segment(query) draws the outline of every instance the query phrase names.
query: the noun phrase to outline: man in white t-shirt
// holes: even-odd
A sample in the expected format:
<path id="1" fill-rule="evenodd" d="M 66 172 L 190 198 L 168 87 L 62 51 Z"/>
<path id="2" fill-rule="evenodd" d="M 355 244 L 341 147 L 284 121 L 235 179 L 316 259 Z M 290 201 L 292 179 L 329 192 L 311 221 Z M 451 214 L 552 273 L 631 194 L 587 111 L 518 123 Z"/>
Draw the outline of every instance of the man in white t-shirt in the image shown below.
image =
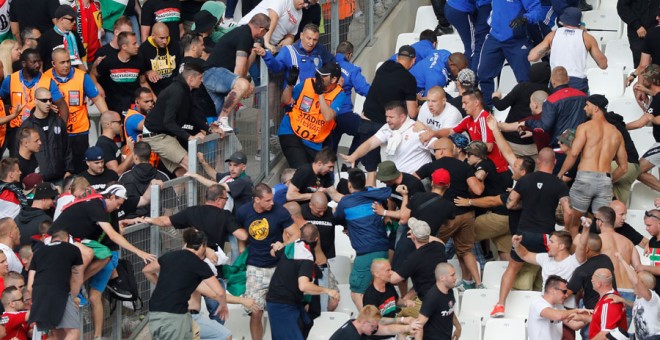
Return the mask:
<path id="1" fill-rule="evenodd" d="M 566 231 L 556 231 L 552 232 L 547 245 L 548 253 L 534 253 L 527 250 L 521 243 L 523 235 L 514 235 L 512 238 L 512 244 L 518 256 L 526 262 L 535 265 L 541 266 L 542 270 L 541 275 L 544 282 L 552 275 L 556 275 L 567 281 L 571 279 L 573 273 L 577 267 L 586 261 L 586 247 L 588 239 L 590 220 L 586 219 L 583 223 L 583 231 L 581 237 L 581 241 L 576 246 L 575 254 L 571 255 L 572 239 L 570 234 Z M 566 307 L 575 307 L 575 299 L 570 299 L 566 301 Z"/>
<path id="2" fill-rule="evenodd" d="M 374 135 L 364 142 L 350 155 L 340 154 L 344 161 L 352 165 L 356 164 L 359 159 L 370 151 L 382 145 L 386 155 L 386 160 L 393 161 L 401 172 L 410 173 L 414 173 L 422 166 L 432 161 L 431 152 L 431 146 L 434 142 L 435 138 L 425 143 L 420 142 L 420 134 L 424 128 L 421 123 L 416 122 L 408 117 L 407 109 L 404 103 L 395 101 L 385 105 L 386 124 L 381 127 Z"/>
<path id="3" fill-rule="evenodd" d="M 529 338 L 536 340 L 558 340 L 562 339 L 563 329 L 563 324 L 574 330 L 580 329 L 592 319 L 588 310 L 583 309 L 571 310 L 566 310 L 563 305 L 567 297 L 567 281 L 556 275 L 550 275 L 544 283 L 544 294 L 536 299 L 530 304 L 527 324 Z"/>
<path id="4" fill-rule="evenodd" d="M 272 54 L 276 54 L 278 44 L 282 46 L 292 44 L 298 29 L 302 15 L 302 9 L 307 7 L 309 3 L 304 0 L 263 0 L 251 11 L 242 18 L 238 24 L 243 25 L 248 23 L 255 14 L 262 13 L 270 17 L 271 23 L 268 31 L 264 37 L 265 47 L 270 50 Z"/>
<path id="5" fill-rule="evenodd" d="M 451 104 L 447 102 L 446 94 L 443 88 L 438 86 L 430 88 L 427 95 L 428 100 L 420 109 L 417 117 L 417 121 L 425 125 L 428 129 L 422 134 L 421 139 L 424 141 L 428 140 L 433 137 L 441 138 L 433 133 L 444 128 L 452 128 L 460 123 L 463 118 L 459 110 Z"/>

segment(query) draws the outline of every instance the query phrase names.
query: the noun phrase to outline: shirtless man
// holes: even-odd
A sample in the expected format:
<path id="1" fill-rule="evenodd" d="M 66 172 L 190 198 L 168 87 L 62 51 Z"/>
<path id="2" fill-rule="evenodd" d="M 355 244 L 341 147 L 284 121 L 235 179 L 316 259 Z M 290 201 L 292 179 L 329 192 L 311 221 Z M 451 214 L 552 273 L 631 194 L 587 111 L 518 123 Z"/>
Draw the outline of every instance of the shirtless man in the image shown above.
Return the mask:
<path id="1" fill-rule="evenodd" d="M 570 197 L 573 213 L 571 222 L 567 229 L 575 237 L 578 231 L 579 220 L 591 206 L 593 211 L 603 206 L 608 206 L 612 200 L 612 183 L 615 182 L 625 174 L 628 166 L 626 153 L 622 136 L 615 126 L 608 123 L 604 115 L 607 110 L 608 100 L 602 95 L 590 95 L 587 100 L 585 111 L 589 120 L 579 125 L 576 130 L 575 139 L 559 172 L 560 176 L 573 167 L 578 156 L 581 156 L 575 181 L 570 191 Z M 618 167 L 611 175 L 611 163 L 614 158 Z"/>
<path id="2" fill-rule="evenodd" d="M 620 254 L 627 264 L 631 264 L 636 268 L 640 263 L 640 259 L 639 254 L 630 240 L 624 236 L 617 233 L 614 228 L 616 217 L 614 210 L 608 206 L 603 206 L 593 213 L 596 227 L 600 232 L 600 236 L 602 244 L 600 253 L 609 256 L 614 266 L 614 273 L 617 290 L 621 296 L 629 300 L 634 300 L 635 296 L 633 290 L 633 286 L 629 279 L 625 268 L 617 259 L 615 254 Z M 632 310 L 627 307 L 627 317 L 632 317 Z M 575 243 L 578 243 L 582 235 L 576 236 Z"/>

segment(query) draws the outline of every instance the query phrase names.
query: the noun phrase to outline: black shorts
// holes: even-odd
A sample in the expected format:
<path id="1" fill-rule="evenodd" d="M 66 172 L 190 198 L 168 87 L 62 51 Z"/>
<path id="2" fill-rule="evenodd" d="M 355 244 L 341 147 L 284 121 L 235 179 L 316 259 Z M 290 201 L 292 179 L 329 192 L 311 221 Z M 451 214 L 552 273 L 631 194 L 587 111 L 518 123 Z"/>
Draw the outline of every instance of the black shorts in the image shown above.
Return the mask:
<path id="1" fill-rule="evenodd" d="M 523 236 L 522 242 L 521 243 L 528 251 L 536 253 L 546 253 L 548 250 L 547 245 L 550 238 L 550 234 L 546 234 L 536 233 L 530 232 L 520 231 L 516 234 Z M 513 248 L 510 253 L 511 257 L 514 261 L 521 262 L 526 262 L 520 258 Z"/>
<path id="2" fill-rule="evenodd" d="M 383 124 L 373 122 L 373 121 L 362 119 L 359 126 L 358 133 L 361 141 L 365 142 L 377 132 L 383 125 Z M 380 148 L 375 148 L 377 149 L 372 150 L 365 155 L 359 160 L 364 166 L 367 172 L 372 172 L 376 171 L 378 166 L 381 162 L 380 152 Z"/>

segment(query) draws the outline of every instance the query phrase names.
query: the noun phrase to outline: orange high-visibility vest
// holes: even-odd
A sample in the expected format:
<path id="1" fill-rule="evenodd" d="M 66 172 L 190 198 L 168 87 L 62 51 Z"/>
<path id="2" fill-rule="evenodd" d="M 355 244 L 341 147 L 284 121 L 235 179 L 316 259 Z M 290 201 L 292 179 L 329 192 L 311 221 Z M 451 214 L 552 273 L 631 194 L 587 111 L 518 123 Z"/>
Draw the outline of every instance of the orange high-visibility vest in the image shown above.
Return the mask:
<path id="1" fill-rule="evenodd" d="M 355 0 L 338 0 L 339 20 L 345 19 L 351 16 L 353 16 L 354 12 L 355 4 Z M 331 6 L 329 2 L 322 4 L 322 12 L 324 16 L 324 20 L 330 20 L 331 14 Z"/>
<path id="2" fill-rule="evenodd" d="M 89 131 L 90 124 L 88 114 L 88 109 L 85 101 L 84 84 L 84 78 L 85 72 L 73 67 L 74 73 L 72 78 L 65 82 L 60 82 L 54 74 L 54 70 L 52 68 L 44 72 L 44 77 L 55 81 L 66 102 L 69 109 L 69 114 L 67 124 L 67 132 L 70 134 L 75 134 L 87 132 Z"/>
<path id="3" fill-rule="evenodd" d="M 35 106 L 34 93 L 38 87 L 43 87 L 50 90 L 50 79 L 41 75 L 37 83 L 31 88 L 27 88 L 20 79 L 19 71 L 15 72 L 10 75 L 10 88 L 11 112 L 14 112 L 18 106 L 25 104 L 26 105 L 22 113 L 12 120 L 10 122 L 10 128 L 16 128 L 20 127 L 23 121 L 29 117 L 31 111 Z"/>
<path id="4" fill-rule="evenodd" d="M 160 162 L 160 157 L 153 151 L 152 150 L 150 157 L 149 163 L 155 168 L 157 168 Z M 140 115 L 144 117 L 144 115 L 137 111 L 132 109 L 128 109 L 124 118 L 124 122 L 125 122 L 129 119 L 128 118 L 134 115 Z M 126 124 L 123 125 L 124 137 L 127 141 L 129 136 L 126 129 Z M 129 157 L 130 155 L 130 151 L 127 147 L 126 150 L 126 156 Z M 136 142 L 138 141 L 133 141 Z"/>
<path id="5" fill-rule="evenodd" d="M 335 120 L 326 121 L 320 111 L 319 97 L 314 91 L 311 77 L 304 81 L 302 90 L 298 99 L 289 114 L 292 130 L 299 137 L 314 143 L 320 143 L 324 141 L 334 128 L 336 124 Z M 341 86 L 337 85 L 335 89 L 328 93 L 324 93 L 324 99 L 329 106 L 337 95 L 342 92 Z"/>

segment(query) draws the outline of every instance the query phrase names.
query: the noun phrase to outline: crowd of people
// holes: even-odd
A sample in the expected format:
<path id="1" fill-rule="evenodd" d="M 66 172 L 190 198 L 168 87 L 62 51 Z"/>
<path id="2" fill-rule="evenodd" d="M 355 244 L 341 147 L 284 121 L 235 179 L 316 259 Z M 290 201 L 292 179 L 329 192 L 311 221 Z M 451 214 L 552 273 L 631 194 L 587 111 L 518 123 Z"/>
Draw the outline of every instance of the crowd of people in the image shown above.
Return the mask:
<path id="1" fill-rule="evenodd" d="M 581 26 L 582 11 L 590 8 L 580 1 L 495 0 L 491 1 L 431 0 L 439 26 L 421 32 L 417 43 L 403 46 L 367 80 L 353 61 L 354 45 L 347 40 L 351 20 L 361 18 L 365 1 L 339 0 L 340 28 L 331 27 L 328 5 L 315 0 L 242 1 L 242 20 L 232 20 L 237 2 L 157 0 L 118 2 L 15 0 L 2 7 L 7 24 L 0 33 L 0 58 L 3 80 L 0 90 L 0 279 L 3 311 L 0 330 L 3 339 L 80 338 L 80 306 L 90 304 L 94 339 L 103 337 L 104 296 L 133 297 L 118 267 L 121 247 L 144 261 L 143 275 L 156 286 L 149 301 L 149 330 L 154 339 L 228 339 L 233 332 L 223 322 L 232 317 L 226 304 L 241 304 L 249 315 L 251 339 L 263 339 L 263 313 L 268 312 L 272 339 L 304 339 L 319 314 L 337 309 L 340 296 L 330 259 L 336 257 L 335 226 L 342 225 L 356 254 L 350 273 L 350 299 L 360 313 L 332 334 L 332 339 L 409 336 L 421 339 L 458 339 L 461 333 L 454 290 L 485 289 L 478 268 L 493 258 L 508 261 L 490 317 L 507 317 L 505 305 L 510 289 L 532 290 L 538 273 L 544 295 L 531 303 L 527 326 L 531 339 L 572 339 L 577 330 L 588 340 L 624 336 L 633 322 L 635 339 L 660 339 L 660 250 L 660 209 L 645 212 L 646 238 L 626 221 L 627 205 L 635 179 L 660 192 L 660 181 L 651 171 L 660 164 L 660 55 L 660 8 L 656 0 L 618 0 L 617 11 L 627 26 L 634 68 L 626 80 L 644 113 L 636 121 L 624 122 L 603 94 L 589 92 L 585 63 L 588 57 L 604 70 L 609 64 L 596 39 Z M 285 110 L 276 134 L 288 167 L 282 171 L 280 184 L 254 183 L 247 174 L 248 156 L 239 150 L 226 158 L 227 173 L 197 154 L 203 172 L 188 172 L 188 141 L 233 132 L 233 113 L 260 83 L 259 58 L 272 74 L 284 74 L 280 100 Z M 150 216 L 151 187 L 185 175 L 206 187 L 205 202 L 166 216 Z M 125 227 L 137 223 L 182 229 L 184 248 L 156 257 L 130 243 L 122 234 Z M 498 93 L 493 85 L 506 59 L 519 82 L 508 94 Z M 637 150 L 628 131 L 651 125 L 656 144 L 648 150 Z M 457 31 L 465 50 L 453 53 L 438 45 L 437 36 Z M 90 105 L 101 113 L 99 137 L 90 145 Z M 342 41 L 330 52 L 321 43 L 335 28 Z M 354 112 L 352 90 L 366 98 L 361 112 Z M 347 154 L 337 152 L 344 135 L 353 137 Z M 510 110 L 504 122 L 494 120 L 492 109 Z M 376 16 L 393 3 L 384 0 L 373 3 Z M 460 269 L 446 262 L 456 254 Z M 649 256 L 650 265 L 643 265 L 640 256 Z M 202 314 L 202 297 L 210 316 Z"/>

